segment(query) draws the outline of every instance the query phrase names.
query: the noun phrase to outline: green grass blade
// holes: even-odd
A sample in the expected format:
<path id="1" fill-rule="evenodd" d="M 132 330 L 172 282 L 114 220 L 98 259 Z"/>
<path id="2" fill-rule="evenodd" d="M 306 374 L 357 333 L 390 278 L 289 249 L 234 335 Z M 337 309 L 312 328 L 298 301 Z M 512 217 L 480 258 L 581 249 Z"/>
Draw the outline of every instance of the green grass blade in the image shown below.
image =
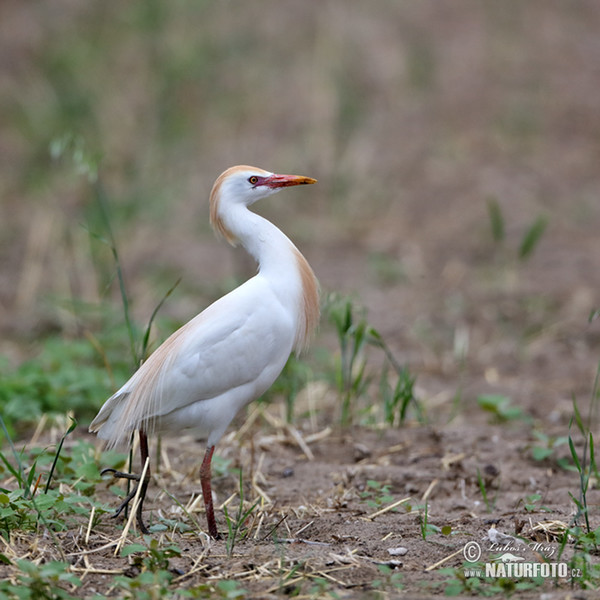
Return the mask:
<path id="1" fill-rule="evenodd" d="M 20 487 L 22 487 L 22 474 L 13 467 L 3 453 L 0 452 L 0 459 L 4 464 L 7 469 L 15 478 L 19 484 Z"/>
<path id="2" fill-rule="evenodd" d="M 505 227 L 504 220 L 500 206 L 495 197 L 489 197 L 487 203 L 488 213 L 490 221 L 492 236 L 495 242 L 499 243 L 503 241 L 505 237 Z"/>
<path id="3" fill-rule="evenodd" d="M 1 452 L 0 457 L 5 464 L 7 468 L 16 479 L 20 487 L 23 488 L 25 483 L 24 478 L 23 467 L 20 456 L 17 452 L 15 447 L 9 434 L 4 421 L 0 414 L 0 425 L 8 442 L 18 467 L 18 471 L 13 467 L 4 456 Z M 25 488 L 26 497 L 29 492 L 28 488 Z"/>
<path id="4" fill-rule="evenodd" d="M 33 501 L 34 491 L 32 491 L 34 480 L 36 475 L 37 463 L 37 458 L 32 464 L 28 475 L 26 480 L 25 489 L 28 490 Z"/>
<path id="5" fill-rule="evenodd" d="M 597 473 L 597 469 L 595 459 L 594 442 L 592 433 L 590 430 L 589 435 L 589 439 L 590 461 L 590 472 Z"/>
<path id="6" fill-rule="evenodd" d="M 151 329 L 158 312 L 161 308 L 165 302 L 173 292 L 181 281 L 180 277 L 175 283 L 166 293 L 157 305 L 154 310 L 150 318 L 143 337 L 141 350 L 140 355 L 142 359 L 145 359 L 148 346 Z"/>
<path id="7" fill-rule="evenodd" d="M 583 423 L 583 420 L 579 411 L 575 398 L 573 398 L 573 403 L 574 419 L 577 426 L 579 430 L 584 437 L 586 436 L 585 429 L 585 427 Z"/>
<path id="8" fill-rule="evenodd" d="M 520 246 L 518 255 L 520 260 L 525 260 L 530 257 L 541 238 L 548 224 L 548 219 L 542 215 L 536 219 L 536 220 L 525 233 Z"/>
<path id="9" fill-rule="evenodd" d="M 582 473 L 582 469 L 573 441 L 571 436 L 569 436 L 568 441 L 571 454 L 572 458 L 577 469 L 580 474 Z"/>
<path id="10" fill-rule="evenodd" d="M 67 430 L 63 435 L 61 439 L 57 448 L 51 468 L 49 472 L 48 477 L 44 491 L 45 495 L 48 493 L 51 481 L 65 440 L 68 435 L 73 432 L 77 425 L 77 421 L 73 417 L 69 417 L 71 420 L 71 424 Z"/>
<path id="11" fill-rule="evenodd" d="M 109 247 L 114 259 L 126 326 L 128 331 L 132 358 L 136 367 L 140 365 L 141 358 L 136 349 L 136 334 L 135 327 L 130 315 L 129 301 L 117 246 L 111 223 L 110 210 L 107 195 L 99 177 L 94 183 L 93 188 L 105 229 L 108 236 Z"/>

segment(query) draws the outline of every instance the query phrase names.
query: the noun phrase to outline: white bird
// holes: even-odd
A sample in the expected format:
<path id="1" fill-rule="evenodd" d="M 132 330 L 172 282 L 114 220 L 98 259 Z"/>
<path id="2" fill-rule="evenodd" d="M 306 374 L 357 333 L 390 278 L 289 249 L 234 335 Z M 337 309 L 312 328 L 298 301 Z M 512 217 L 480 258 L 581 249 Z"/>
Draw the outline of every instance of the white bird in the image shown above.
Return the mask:
<path id="1" fill-rule="evenodd" d="M 233 245 L 241 245 L 258 263 L 258 274 L 215 302 L 169 337 L 142 365 L 139 369 L 102 407 L 90 426 L 90 431 L 95 432 L 112 447 L 129 442 L 134 431 L 139 432 L 142 469 L 148 458 L 147 435 L 161 431 L 179 432 L 186 429 L 194 429 L 207 438 L 207 447 L 200 471 L 200 476 L 209 533 L 214 538 L 218 537 L 212 501 L 211 480 L 211 462 L 214 448 L 237 412 L 268 390 L 282 370 L 291 352 L 298 352 L 306 346 L 319 318 L 319 299 L 318 282 L 309 264 L 289 238 L 270 222 L 247 208 L 258 200 L 289 186 L 316 183 L 315 179 L 302 176 L 276 174 L 251 166 L 236 166 L 228 169 L 216 179 L 210 195 L 210 221 L 214 230 Z M 107 469 L 115 477 L 124 477 L 138 481 L 137 486 L 118 508 L 114 516 L 118 516 L 141 486 L 137 517 L 140 530 L 148 532 L 142 520 L 142 506 L 150 476 L 148 468 L 143 482 L 141 476 Z"/>

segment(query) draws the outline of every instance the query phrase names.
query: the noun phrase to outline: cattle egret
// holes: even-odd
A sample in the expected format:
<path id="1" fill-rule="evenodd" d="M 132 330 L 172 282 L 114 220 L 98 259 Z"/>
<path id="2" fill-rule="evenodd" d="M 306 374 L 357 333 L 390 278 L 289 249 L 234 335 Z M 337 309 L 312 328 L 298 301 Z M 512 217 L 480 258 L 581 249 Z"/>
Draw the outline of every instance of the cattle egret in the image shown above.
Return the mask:
<path id="1" fill-rule="evenodd" d="M 148 435 L 159 432 L 179 432 L 185 429 L 195 430 L 208 440 L 200 471 L 200 476 L 209 534 L 218 538 L 211 493 L 211 461 L 215 446 L 238 411 L 268 390 L 282 370 L 291 352 L 304 349 L 319 319 L 318 282 L 308 262 L 286 235 L 269 221 L 248 209 L 254 202 L 290 186 L 316 183 L 315 179 L 302 176 L 276 174 L 251 166 L 235 166 L 222 173 L 215 182 L 210 195 L 210 222 L 215 231 L 233 245 L 241 245 L 258 263 L 258 274 L 215 302 L 169 337 L 119 390 L 105 402 L 89 428 L 112 447 L 129 442 L 133 432 L 138 431 L 143 470 L 148 460 Z M 148 532 L 142 520 L 142 506 L 151 474 L 148 467 L 144 476 L 105 469 L 116 477 L 124 477 L 138 482 L 135 488 L 118 508 L 114 516 L 118 516 L 140 489 L 136 516 L 141 532 Z"/>

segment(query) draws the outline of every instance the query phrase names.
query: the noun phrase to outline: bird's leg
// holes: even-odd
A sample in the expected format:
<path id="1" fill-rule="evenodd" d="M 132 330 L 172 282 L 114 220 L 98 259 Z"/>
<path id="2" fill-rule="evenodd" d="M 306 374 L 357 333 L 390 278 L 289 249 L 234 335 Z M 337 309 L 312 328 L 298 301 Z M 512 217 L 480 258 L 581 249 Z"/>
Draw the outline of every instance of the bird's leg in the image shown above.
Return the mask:
<path id="1" fill-rule="evenodd" d="M 209 534 L 214 539 L 220 538 L 215 521 L 211 484 L 211 461 L 215 447 L 213 446 L 207 447 L 200 470 L 200 477 L 207 521 Z"/>
<path id="2" fill-rule="evenodd" d="M 111 468 L 102 469 L 101 475 L 107 473 L 111 473 L 114 478 L 122 478 L 130 480 L 137 481 L 138 483 L 117 508 L 115 512 L 112 516 L 114 518 L 118 517 L 136 495 L 140 488 L 139 499 L 136 515 L 139 528 L 142 533 L 146 534 L 150 533 L 143 521 L 142 515 L 143 505 L 150 479 L 150 466 L 148 462 L 148 466 L 143 480 L 141 480 L 141 475 L 118 471 Z M 149 456 L 147 436 L 141 428 L 139 432 L 141 464 L 142 474 Z"/>

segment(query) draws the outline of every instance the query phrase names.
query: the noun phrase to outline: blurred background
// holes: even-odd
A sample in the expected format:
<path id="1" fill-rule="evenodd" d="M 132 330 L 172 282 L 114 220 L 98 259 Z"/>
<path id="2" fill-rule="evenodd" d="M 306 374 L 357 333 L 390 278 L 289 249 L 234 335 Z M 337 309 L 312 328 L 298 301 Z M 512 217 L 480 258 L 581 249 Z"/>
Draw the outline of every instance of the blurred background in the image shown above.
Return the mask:
<path id="1" fill-rule="evenodd" d="M 420 397 L 433 408 L 450 406 L 459 389 L 466 400 L 483 391 L 501 392 L 539 416 L 551 414 L 559 421 L 569 410 L 572 393 L 589 396 L 600 349 L 598 323 L 587 318 L 598 307 L 600 239 L 600 4 L 594 0 L 506 0 L 502 2 L 359 0 L 231 2 L 136 0 L 123 2 L 56 0 L 48 2 L 3 1 L 0 7 L 0 351 L 3 377 L 15 379 L 3 403 L 19 398 L 19 385 L 28 376 L 36 383 L 20 400 L 20 411 L 32 392 L 59 394 L 53 402 L 101 402 L 132 368 L 123 357 L 128 346 L 110 236 L 114 236 L 135 322 L 144 323 L 177 280 L 182 280 L 161 309 L 155 336 L 159 339 L 255 271 L 251 261 L 213 236 L 208 224 L 208 195 L 215 177 L 228 166 L 241 163 L 318 178 L 319 184 L 264 201 L 255 209 L 281 227 L 305 254 L 320 279 L 324 296 L 336 291 L 364 307 L 369 321 L 417 378 Z M 325 322 L 315 347 L 335 351 Z M 64 382 L 41 377 L 59 366 Z M 106 364 L 105 376 L 85 369 L 88 364 Z M 73 363 L 73 373 L 64 375 L 66 363 Z"/>

